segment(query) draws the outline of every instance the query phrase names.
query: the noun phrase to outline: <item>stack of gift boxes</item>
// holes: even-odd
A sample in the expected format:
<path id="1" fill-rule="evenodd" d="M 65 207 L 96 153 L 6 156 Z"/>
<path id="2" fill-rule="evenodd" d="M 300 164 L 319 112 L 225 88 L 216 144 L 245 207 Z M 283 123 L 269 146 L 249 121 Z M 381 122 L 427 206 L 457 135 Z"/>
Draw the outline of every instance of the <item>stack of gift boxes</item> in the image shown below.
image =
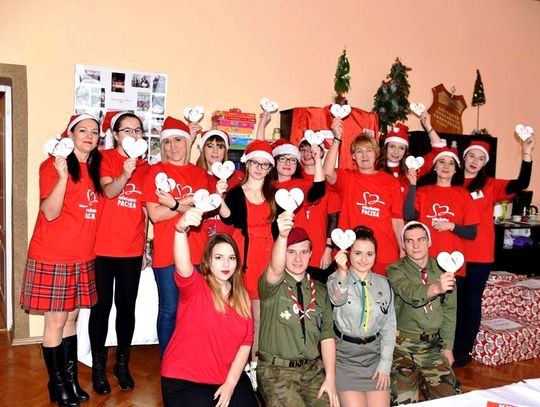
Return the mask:
<path id="1" fill-rule="evenodd" d="M 245 149 L 248 144 L 253 140 L 252 136 L 256 121 L 256 114 L 252 113 L 244 113 L 237 109 L 231 109 L 228 111 L 214 111 L 211 118 L 212 122 L 212 127 L 226 132 L 230 137 L 232 149 Z"/>
<path id="2" fill-rule="evenodd" d="M 482 320 L 480 329 L 477 336 L 472 355 L 474 359 L 486 365 L 499 365 L 512 362 L 531 359 L 540 356 L 540 279 L 529 279 L 525 276 L 496 271 L 491 273 L 484 292 L 482 302 Z"/>

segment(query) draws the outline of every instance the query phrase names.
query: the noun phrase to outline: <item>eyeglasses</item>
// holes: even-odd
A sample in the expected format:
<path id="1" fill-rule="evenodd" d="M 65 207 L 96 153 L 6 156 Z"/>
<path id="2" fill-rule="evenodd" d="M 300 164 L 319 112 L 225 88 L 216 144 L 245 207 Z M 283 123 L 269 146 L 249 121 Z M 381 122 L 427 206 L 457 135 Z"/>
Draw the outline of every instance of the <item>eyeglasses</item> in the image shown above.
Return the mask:
<path id="1" fill-rule="evenodd" d="M 291 158 L 283 156 L 280 156 L 277 161 L 283 164 L 289 164 L 296 165 L 298 162 L 299 161 L 295 158 Z"/>
<path id="2" fill-rule="evenodd" d="M 126 135 L 131 136 L 135 134 L 137 135 L 141 135 L 143 133 L 143 129 L 139 128 L 141 127 L 133 129 L 126 127 L 127 128 L 118 129 L 118 132 L 122 132 L 123 131 Z"/>
<path id="3" fill-rule="evenodd" d="M 272 164 L 270 163 L 261 163 L 257 161 L 253 160 L 249 160 L 248 162 L 252 168 L 254 168 L 268 170 L 272 167 Z"/>

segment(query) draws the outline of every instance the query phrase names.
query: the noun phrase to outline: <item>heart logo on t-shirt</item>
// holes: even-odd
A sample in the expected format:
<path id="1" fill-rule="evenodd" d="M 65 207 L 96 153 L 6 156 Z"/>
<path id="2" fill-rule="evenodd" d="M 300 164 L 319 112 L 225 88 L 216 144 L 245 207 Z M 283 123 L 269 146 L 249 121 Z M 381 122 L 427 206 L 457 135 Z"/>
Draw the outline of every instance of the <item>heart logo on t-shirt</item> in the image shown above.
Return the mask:
<path id="1" fill-rule="evenodd" d="M 200 189 L 195 192 L 193 198 L 193 202 L 195 207 L 205 212 L 211 211 L 216 209 L 220 206 L 221 202 L 221 198 L 218 194 L 214 193 L 215 194 L 211 194 L 205 189 Z"/>
<path id="2" fill-rule="evenodd" d="M 145 139 L 140 139 L 136 140 L 130 136 L 125 136 L 122 142 L 122 147 L 126 153 L 130 158 L 136 158 L 141 156 L 147 152 L 148 148 L 148 144 Z"/>
<path id="3" fill-rule="evenodd" d="M 218 162 L 213 163 L 211 167 L 211 171 L 215 176 L 221 180 L 226 180 L 234 173 L 235 167 L 234 163 L 231 161 L 225 161 L 224 163 Z"/>
<path id="4" fill-rule="evenodd" d="M 331 238 L 334 243 L 341 249 L 339 250 L 345 250 L 352 246 L 356 238 L 354 231 L 350 229 L 343 230 L 339 228 L 337 228 L 331 231 Z"/>
<path id="5" fill-rule="evenodd" d="M 443 268 L 445 271 L 454 273 L 459 270 L 464 263 L 464 256 L 460 251 L 455 251 L 451 253 L 446 252 L 442 252 L 437 255 L 437 262 L 441 268 Z"/>
<path id="6" fill-rule="evenodd" d="M 170 178 L 169 178 L 167 174 L 163 172 L 159 172 L 161 173 L 156 174 L 155 181 L 156 188 L 164 192 L 171 193 L 174 188 L 176 187 L 176 183 L 174 179 Z"/>
<path id="7" fill-rule="evenodd" d="M 60 140 L 52 139 L 47 141 L 44 146 L 44 151 L 49 154 L 55 157 L 62 157 L 66 158 L 73 151 L 74 147 L 74 143 L 72 139 L 67 137 Z"/>
<path id="8" fill-rule="evenodd" d="M 304 199 L 304 195 L 303 191 L 299 188 L 294 188 L 289 191 L 289 190 L 282 188 L 277 191 L 275 195 L 275 199 L 277 204 L 283 209 L 288 212 L 293 213 L 302 203 Z"/>

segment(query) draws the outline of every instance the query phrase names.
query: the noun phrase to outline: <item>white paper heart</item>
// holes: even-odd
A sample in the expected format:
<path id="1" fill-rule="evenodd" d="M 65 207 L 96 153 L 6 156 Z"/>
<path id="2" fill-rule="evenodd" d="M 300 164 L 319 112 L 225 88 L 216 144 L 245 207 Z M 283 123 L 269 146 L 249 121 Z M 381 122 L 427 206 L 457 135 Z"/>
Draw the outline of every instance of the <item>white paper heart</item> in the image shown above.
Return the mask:
<path id="1" fill-rule="evenodd" d="M 211 194 L 205 189 L 198 189 L 193 196 L 193 202 L 196 208 L 200 209 L 204 212 L 212 211 L 216 209 L 220 206 L 221 202 L 221 197 L 217 193 Z"/>
<path id="2" fill-rule="evenodd" d="M 319 145 L 323 143 L 325 139 L 324 133 L 323 133 L 319 131 L 316 132 L 312 130 L 309 129 L 304 132 L 304 139 L 311 145 Z"/>
<path id="3" fill-rule="evenodd" d="M 352 246 L 355 241 L 356 236 L 353 230 L 349 229 L 344 230 L 337 228 L 331 231 L 331 238 L 334 243 L 341 249 L 339 250 L 345 250 Z"/>
<path id="4" fill-rule="evenodd" d="M 211 172 L 218 178 L 222 180 L 226 180 L 234 173 L 235 167 L 234 163 L 231 161 L 225 161 L 224 163 L 218 162 L 213 163 L 211 167 Z"/>
<path id="5" fill-rule="evenodd" d="M 55 157 L 66 157 L 72 152 L 74 148 L 74 144 L 72 138 L 63 138 L 60 140 L 52 139 L 47 141 L 44 146 L 44 151 L 49 154 Z"/>
<path id="6" fill-rule="evenodd" d="M 201 106 L 189 106 L 184 109 L 184 117 L 188 122 L 193 123 L 197 123 L 201 121 L 204 116 L 204 108 Z"/>
<path id="7" fill-rule="evenodd" d="M 424 158 L 420 156 L 419 157 L 409 156 L 405 159 L 405 162 L 406 166 L 410 169 L 418 170 L 420 168 L 424 165 Z"/>
<path id="8" fill-rule="evenodd" d="M 282 188 L 277 191 L 275 195 L 276 203 L 283 209 L 288 212 L 294 212 L 302 203 L 304 198 L 304 194 L 302 190 L 298 188 L 294 188 L 290 190 L 284 189 Z"/>
<path id="9" fill-rule="evenodd" d="M 409 106 L 411 110 L 416 116 L 420 117 L 421 115 L 426 109 L 425 105 L 421 103 L 410 103 L 410 106 Z"/>
<path id="10" fill-rule="evenodd" d="M 273 113 L 277 111 L 279 108 L 279 104 L 266 98 L 262 98 L 260 101 L 260 105 L 262 109 L 269 113 Z"/>
<path id="11" fill-rule="evenodd" d="M 452 272 L 455 273 L 464 263 L 464 256 L 460 251 L 455 251 L 451 253 L 446 252 L 442 252 L 437 255 L 437 262 L 441 268 L 448 272 Z"/>
<path id="12" fill-rule="evenodd" d="M 534 129 L 530 126 L 521 124 L 517 124 L 519 125 L 516 125 L 515 130 L 519 137 L 524 141 L 525 141 L 534 134 Z"/>
<path id="13" fill-rule="evenodd" d="M 130 158 L 136 158 L 141 156 L 147 152 L 148 148 L 148 143 L 143 139 L 136 140 L 130 136 L 125 136 L 122 142 L 122 147 L 126 153 Z"/>
<path id="14" fill-rule="evenodd" d="M 343 119 L 348 116 L 351 112 L 351 108 L 350 105 L 345 105 L 333 104 L 330 109 L 331 114 L 335 117 L 338 118 Z"/>
<path id="15" fill-rule="evenodd" d="M 161 173 L 156 174 L 155 181 L 156 188 L 164 192 L 168 192 L 169 193 L 176 187 L 176 183 L 174 179 L 170 178 L 168 178 L 167 174 L 163 172 L 159 172 Z"/>

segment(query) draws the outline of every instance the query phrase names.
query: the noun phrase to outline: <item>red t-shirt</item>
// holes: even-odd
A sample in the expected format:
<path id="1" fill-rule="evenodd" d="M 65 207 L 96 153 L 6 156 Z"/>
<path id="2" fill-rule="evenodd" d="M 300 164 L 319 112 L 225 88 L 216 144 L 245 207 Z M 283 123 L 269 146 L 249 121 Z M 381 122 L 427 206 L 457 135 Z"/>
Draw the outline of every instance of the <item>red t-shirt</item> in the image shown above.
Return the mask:
<path id="1" fill-rule="evenodd" d="M 62 209 L 59 217 L 52 221 L 48 221 L 40 209 L 29 247 L 28 258 L 49 263 L 71 263 L 87 261 L 94 258 L 94 244 L 103 198 L 96 193 L 88 172 L 87 164 L 80 163 L 80 181 L 75 183 L 69 175 Z M 40 192 L 40 202 L 48 197 L 57 181 L 58 177 L 54 164 L 54 158 L 50 157 L 41 164 L 39 170 Z"/>
<path id="2" fill-rule="evenodd" d="M 432 239 L 432 244 L 430 248 L 430 256 L 435 257 L 441 252 L 447 252 L 460 251 L 465 257 L 465 261 L 470 261 L 465 255 L 464 246 L 465 240 L 450 231 L 439 232 L 434 229 L 432 224 L 435 220 L 453 222 L 458 225 L 464 226 L 478 224 L 480 221 L 480 217 L 469 193 L 463 187 L 445 187 L 434 185 L 421 187 L 417 190 L 415 202 L 419 216 L 418 220 L 429 227 Z M 465 263 L 458 271 L 456 275 L 461 276 L 465 276 Z"/>
<path id="3" fill-rule="evenodd" d="M 192 164 L 188 164 L 183 166 L 178 166 L 168 163 L 158 163 L 150 167 L 145 180 L 142 201 L 149 202 L 159 203 L 156 193 L 155 176 L 160 172 L 166 173 L 168 177 L 174 179 L 176 183 L 176 187 L 172 192 L 173 197 L 178 200 L 194 193 L 198 190 L 204 188 L 211 192 L 216 189 L 214 184 L 212 191 L 208 183 L 208 179 L 204 170 Z M 172 218 L 167 220 L 154 223 L 154 252 L 152 261 L 154 267 L 165 267 L 174 264 L 173 248 L 174 236 L 174 226 L 179 218 L 180 213 Z M 199 264 L 206 241 L 202 227 L 191 228 L 189 235 L 188 235 L 191 259 L 194 264 Z"/>
<path id="4" fill-rule="evenodd" d="M 507 199 L 513 199 L 513 194 L 507 195 L 505 190 L 510 180 L 504 180 L 489 178 L 483 189 L 479 192 L 470 193 L 473 200 L 473 205 L 477 207 L 477 210 L 480 216 L 480 222 L 478 225 L 477 236 L 474 241 L 464 240 L 465 256 L 468 262 L 487 263 L 492 263 L 494 260 L 494 247 L 495 235 L 493 219 L 493 207 L 494 203 Z M 469 185 L 473 178 L 466 178 L 464 185 L 465 187 Z"/>
<path id="5" fill-rule="evenodd" d="M 175 281 L 180 293 L 176 323 L 175 329 L 162 360 L 161 375 L 165 377 L 187 380 L 198 383 L 215 384 L 223 385 L 232 363 L 240 347 L 244 345 L 251 346 L 253 342 L 253 320 L 242 318 L 230 305 L 225 305 L 225 314 L 219 313 L 215 308 L 210 288 L 200 273 L 194 270 L 192 276 L 183 279 L 176 271 Z"/>
<path id="6" fill-rule="evenodd" d="M 139 159 L 135 170 L 122 191 L 117 197 L 110 199 L 103 197 L 103 207 L 98 227 L 95 248 L 96 255 L 114 257 L 133 257 L 142 255 L 145 241 L 145 217 L 143 209 L 142 193 L 146 175 L 150 167 L 145 160 Z M 123 163 L 128 158 L 123 156 L 115 149 L 101 151 L 103 156 L 100 172 L 100 177 L 110 177 L 114 179 L 123 172 Z"/>
<path id="7" fill-rule="evenodd" d="M 220 218 L 218 209 L 217 211 L 210 212 L 203 220 L 202 226 L 203 232 L 208 238 L 217 233 L 224 233 L 232 236 L 235 228 L 231 225 L 225 225 Z M 235 171 L 228 180 L 228 190 L 240 184 L 244 173 L 236 169 Z M 218 178 L 211 173 L 207 173 L 208 183 L 215 188 Z"/>
<path id="8" fill-rule="evenodd" d="M 399 259 L 399 247 L 393 227 L 392 219 L 403 219 L 403 203 L 398 180 L 393 176 L 381 170 L 373 174 L 363 174 L 354 170 L 343 170 L 337 169 L 337 180 L 334 186 L 342 198 L 342 206 L 339 218 L 339 228 L 344 229 L 352 229 L 361 225 L 367 226 L 373 230 L 378 244 L 377 263 L 391 264 Z"/>

